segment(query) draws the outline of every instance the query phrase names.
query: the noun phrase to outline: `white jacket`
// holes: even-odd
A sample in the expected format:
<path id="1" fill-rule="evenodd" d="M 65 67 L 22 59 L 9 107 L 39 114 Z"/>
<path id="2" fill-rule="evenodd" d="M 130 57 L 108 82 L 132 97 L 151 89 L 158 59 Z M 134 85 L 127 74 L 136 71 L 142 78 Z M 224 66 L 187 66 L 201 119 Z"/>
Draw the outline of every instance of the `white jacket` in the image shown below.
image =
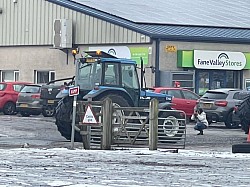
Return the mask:
<path id="1" fill-rule="evenodd" d="M 204 112 L 200 113 L 202 114 L 197 114 L 197 117 L 195 117 L 194 113 L 191 117 L 192 121 L 193 120 L 197 119 L 197 121 L 203 123 L 207 126 L 208 126 L 208 122 L 206 118 L 206 113 Z"/>

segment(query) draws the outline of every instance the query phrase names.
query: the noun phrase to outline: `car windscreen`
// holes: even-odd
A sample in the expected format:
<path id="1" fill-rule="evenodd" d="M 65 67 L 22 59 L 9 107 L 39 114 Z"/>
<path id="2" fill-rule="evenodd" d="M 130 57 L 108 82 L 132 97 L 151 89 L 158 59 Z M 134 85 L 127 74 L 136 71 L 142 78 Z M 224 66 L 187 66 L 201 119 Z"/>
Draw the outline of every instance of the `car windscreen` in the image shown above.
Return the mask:
<path id="1" fill-rule="evenodd" d="M 6 86 L 6 84 L 2 83 L 0 85 L 0 91 L 1 91 L 5 90 Z"/>
<path id="2" fill-rule="evenodd" d="M 40 91 L 40 86 L 28 85 L 24 86 L 24 87 L 21 91 L 21 93 L 39 93 Z"/>
<path id="3" fill-rule="evenodd" d="M 228 95 L 228 94 L 221 92 L 206 92 L 202 97 L 202 98 L 211 99 L 226 99 Z"/>

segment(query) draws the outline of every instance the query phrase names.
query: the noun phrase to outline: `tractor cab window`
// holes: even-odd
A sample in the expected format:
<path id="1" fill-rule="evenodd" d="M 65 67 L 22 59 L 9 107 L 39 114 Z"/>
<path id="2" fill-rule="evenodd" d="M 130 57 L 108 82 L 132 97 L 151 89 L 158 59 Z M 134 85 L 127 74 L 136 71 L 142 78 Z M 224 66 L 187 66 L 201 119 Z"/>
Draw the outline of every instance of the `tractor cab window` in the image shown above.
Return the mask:
<path id="1" fill-rule="evenodd" d="M 123 64 L 121 65 L 122 73 L 122 84 L 123 86 L 128 88 L 139 89 L 139 84 L 137 72 L 135 66 L 132 64 Z"/>
<path id="2" fill-rule="evenodd" d="M 119 69 L 118 63 L 105 63 L 104 66 L 104 85 L 118 85 L 119 83 L 119 74 L 118 67 Z"/>
<path id="3" fill-rule="evenodd" d="M 91 90 L 96 84 L 100 84 L 100 73 L 98 77 L 97 73 L 98 69 L 102 68 L 101 67 L 101 65 L 96 63 L 90 63 L 88 64 L 84 63 L 86 64 L 81 64 L 81 66 L 79 68 L 79 80 L 80 78 L 79 84 L 82 88 L 86 89 L 90 89 Z"/>

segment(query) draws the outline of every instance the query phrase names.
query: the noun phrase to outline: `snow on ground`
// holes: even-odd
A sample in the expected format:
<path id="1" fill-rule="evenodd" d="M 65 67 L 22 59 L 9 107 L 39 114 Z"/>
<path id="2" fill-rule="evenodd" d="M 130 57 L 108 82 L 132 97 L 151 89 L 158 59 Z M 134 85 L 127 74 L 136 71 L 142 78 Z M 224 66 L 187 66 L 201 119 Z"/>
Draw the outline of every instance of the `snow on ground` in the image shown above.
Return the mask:
<path id="1" fill-rule="evenodd" d="M 17 149 L 2 149 L 0 156 L 0 187 L 6 186 L 66 186 L 75 187 L 88 186 L 92 187 L 111 186 L 197 186 L 249 186 L 250 182 L 249 172 L 250 174 L 250 154 L 233 154 L 229 152 L 200 151 L 186 150 L 181 150 L 177 153 L 173 153 L 163 150 L 150 151 L 147 149 L 104 150 L 87 150 L 79 149 L 71 150 L 64 148 L 45 149 L 23 148 Z"/>

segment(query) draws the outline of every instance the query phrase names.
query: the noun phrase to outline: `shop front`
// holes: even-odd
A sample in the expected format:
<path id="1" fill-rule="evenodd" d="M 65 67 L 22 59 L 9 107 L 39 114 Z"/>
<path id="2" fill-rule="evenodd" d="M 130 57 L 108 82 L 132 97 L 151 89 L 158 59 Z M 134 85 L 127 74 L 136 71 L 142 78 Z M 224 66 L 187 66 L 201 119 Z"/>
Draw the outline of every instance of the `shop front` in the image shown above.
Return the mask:
<path id="1" fill-rule="evenodd" d="M 240 72 L 238 71 L 217 70 L 196 70 L 195 75 L 195 92 L 199 94 L 199 95 L 203 95 L 205 92 L 206 91 L 210 89 L 225 88 L 237 88 L 241 86 L 238 84 L 240 76 Z"/>
<path id="2" fill-rule="evenodd" d="M 223 88 L 243 88 L 243 70 L 249 69 L 247 62 L 250 62 L 250 58 L 249 53 L 236 52 L 214 51 L 196 50 L 191 51 L 178 51 L 178 66 L 187 69 L 191 69 L 195 71 L 195 92 L 200 95 L 204 94 L 206 90 L 212 89 Z"/>

